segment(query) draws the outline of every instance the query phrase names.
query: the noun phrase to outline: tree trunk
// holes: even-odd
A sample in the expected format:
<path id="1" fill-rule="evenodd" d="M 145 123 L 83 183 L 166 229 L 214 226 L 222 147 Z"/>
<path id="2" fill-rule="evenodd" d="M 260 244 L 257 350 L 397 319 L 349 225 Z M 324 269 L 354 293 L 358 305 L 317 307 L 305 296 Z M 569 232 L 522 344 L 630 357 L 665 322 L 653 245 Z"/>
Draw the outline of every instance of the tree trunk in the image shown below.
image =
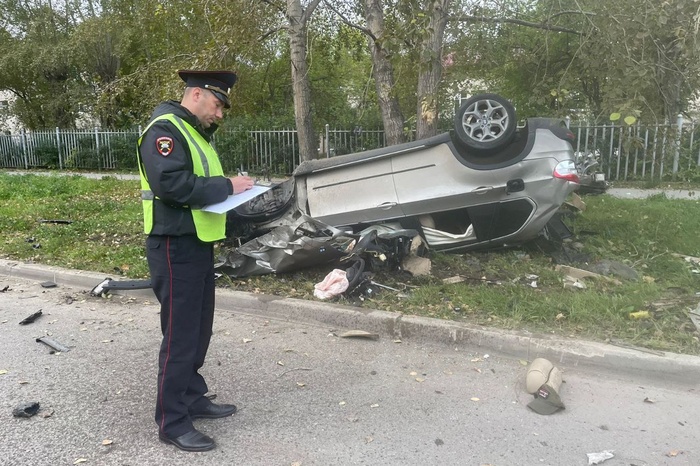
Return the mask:
<path id="1" fill-rule="evenodd" d="M 393 67 L 388 52 L 384 47 L 384 18 L 381 0 L 364 0 L 365 14 L 368 29 L 372 35 L 368 38 L 373 66 L 373 77 L 375 81 L 377 96 L 382 118 L 387 146 L 405 142 L 403 127 L 404 118 L 397 99 L 393 91 L 394 85 Z"/>
<path id="2" fill-rule="evenodd" d="M 439 109 L 438 102 L 439 85 L 442 75 L 442 49 L 444 33 L 448 17 L 448 9 L 452 0 L 430 0 L 429 5 L 430 18 L 426 33 L 426 37 L 421 45 L 420 64 L 417 92 L 417 139 L 427 138 L 437 134 L 437 129 Z"/>
<path id="3" fill-rule="evenodd" d="M 301 161 L 314 159 L 317 155 L 316 140 L 314 133 L 311 112 L 311 98 L 310 83 L 308 74 L 307 51 L 307 22 L 312 10 L 318 5 L 318 1 L 313 2 L 304 13 L 300 0 L 287 0 L 288 36 L 289 34 L 291 61 L 291 73 L 295 116 Z"/>

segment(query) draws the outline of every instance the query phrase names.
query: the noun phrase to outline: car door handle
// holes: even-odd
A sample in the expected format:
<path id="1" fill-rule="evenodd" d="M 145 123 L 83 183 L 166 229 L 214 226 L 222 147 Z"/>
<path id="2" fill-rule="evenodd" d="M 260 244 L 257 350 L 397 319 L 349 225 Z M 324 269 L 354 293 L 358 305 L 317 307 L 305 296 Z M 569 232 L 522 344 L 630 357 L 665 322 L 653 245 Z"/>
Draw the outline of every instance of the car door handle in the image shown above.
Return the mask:
<path id="1" fill-rule="evenodd" d="M 472 190 L 471 192 L 475 194 L 484 194 L 492 190 L 493 188 L 493 186 L 482 186 Z"/>
<path id="2" fill-rule="evenodd" d="M 388 210 L 396 206 L 398 204 L 395 202 L 387 201 L 389 202 L 385 202 L 378 205 L 377 208 L 384 210 Z"/>

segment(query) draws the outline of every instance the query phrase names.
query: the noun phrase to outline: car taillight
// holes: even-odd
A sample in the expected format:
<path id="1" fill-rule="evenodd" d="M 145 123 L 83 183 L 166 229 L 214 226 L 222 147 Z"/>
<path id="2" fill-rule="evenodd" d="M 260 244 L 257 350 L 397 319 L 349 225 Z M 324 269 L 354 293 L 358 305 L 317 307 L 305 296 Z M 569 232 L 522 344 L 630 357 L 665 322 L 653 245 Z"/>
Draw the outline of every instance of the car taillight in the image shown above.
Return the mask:
<path id="1" fill-rule="evenodd" d="M 566 160 L 568 161 L 563 161 L 557 164 L 553 172 L 553 177 L 576 183 L 579 183 L 579 175 L 575 163 L 571 160 Z"/>

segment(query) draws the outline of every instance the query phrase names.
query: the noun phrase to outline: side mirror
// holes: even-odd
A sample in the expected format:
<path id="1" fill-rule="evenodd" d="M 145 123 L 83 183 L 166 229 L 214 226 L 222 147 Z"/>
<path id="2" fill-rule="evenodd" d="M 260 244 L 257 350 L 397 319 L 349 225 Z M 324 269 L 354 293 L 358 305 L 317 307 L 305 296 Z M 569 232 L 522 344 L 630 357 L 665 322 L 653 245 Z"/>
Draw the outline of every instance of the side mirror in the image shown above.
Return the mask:
<path id="1" fill-rule="evenodd" d="M 512 179 L 514 180 L 509 180 L 506 184 L 506 193 L 508 194 L 523 191 L 525 187 L 523 179 Z"/>

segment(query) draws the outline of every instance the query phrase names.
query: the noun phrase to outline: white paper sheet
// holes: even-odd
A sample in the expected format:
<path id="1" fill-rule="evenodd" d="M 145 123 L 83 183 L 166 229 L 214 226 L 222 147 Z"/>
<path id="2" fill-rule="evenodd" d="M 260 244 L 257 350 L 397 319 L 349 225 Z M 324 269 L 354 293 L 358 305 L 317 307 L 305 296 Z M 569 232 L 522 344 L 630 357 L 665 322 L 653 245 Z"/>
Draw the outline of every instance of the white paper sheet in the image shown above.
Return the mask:
<path id="1" fill-rule="evenodd" d="M 207 205 L 200 210 L 216 213 L 224 213 L 264 193 L 270 189 L 270 186 L 254 185 L 251 189 L 247 190 L 242 193 L 231 195 L 229 195 L 227 199 L 219 203 Z"/>

